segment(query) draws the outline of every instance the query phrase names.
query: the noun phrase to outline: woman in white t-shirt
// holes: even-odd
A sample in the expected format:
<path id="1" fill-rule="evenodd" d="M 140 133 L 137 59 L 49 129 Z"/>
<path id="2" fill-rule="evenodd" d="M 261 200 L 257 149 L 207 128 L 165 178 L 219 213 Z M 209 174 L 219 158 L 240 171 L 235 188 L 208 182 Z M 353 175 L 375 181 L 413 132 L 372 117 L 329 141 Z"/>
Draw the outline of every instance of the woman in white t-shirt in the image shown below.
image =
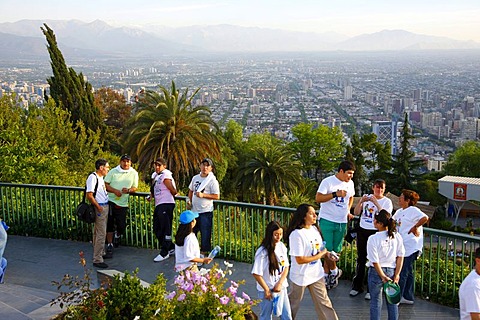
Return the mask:
<path id="1" fill-rule="evenodd" d="M 403 189 L 399 199 L 399 204 L 401 208 L 397 210 L 393 217 L 393 218 L 397 223 L 397 228 L 403 239 L 405 250 L 405 256 L 402 270 L 400 276 L 400 280 L 399 284 L 402 292 L 402 298 L 400 303 L 409 304 L 414 304 L 414 282 L 413 265 L 415 261 L 421 254 L 423 247 L 423 226 L 428 220 L 428 216 L 415 206 L 420 197 L 415 191 Z"/>
<path id="2" fill-rule="evenodd" d="M 260 246 L 256 252 L 253 267 L 251 273 L 257 282 L 258 298 L 261 299 L 260 306 L 261 310 L 260 317 L 261 320 L 271 320 L 273 309 L 273 293 L 279 294 L 278 301 L 282 301 L 281 312 L 281 319 L 288 320 L 292 319 L 289 299 L 287 293 L 288 283 L 286 279 L 288 273 L 289 267 L 287 248 L 281 241 L 283 237 L 283 229 L 277 221 L 272 221 L 266 226 L 265 236 Z"/>
<path id="3" fill-rule="evenodd" d="M 391 200 L 384 195 L 386 184 L 383 179 L 376 179 L 373 184 L 372 190 L 374 194 L 364 195 L 357 204 L 354 209 L 354 214 L 360 216 L 360 221 L 356 240 L 357 250 L 356 271 L 352 283 L 352 288 L 350 292 L 350 296 L 356 296 L 364 291 L 363 286 L 365 278 L 365 267 L 367 260 L 367 241 L 370 236 L 376 233 L 377 229 L 374 225 L 374 217 L 380 210 L 384 209 L 391 214 L 393 210 L 393 205 Z M 368 300 L 370 296 L 367 285 L 367 293 L 364 297 Z"/>
<path id="4" fill-rule="evenodd" d="M 293 214 L 287 232 L 287 236 L 289 240 L 290 255 L 292 258 L 290 271 L 291 291 L 289 298 L 291 306 L 293 319 L 295 319 L 306 287 L 309 290 L 319 319 L 325 319 L 332 320 L 339 319 L 327 294 L 327 290 L 325 285 L 324 270 L 320 259 L 328 254 L 328 258 L 338 261 L 326 249 L 317 222 L 317 215 L 313 207 L 307 204 L 301 204 Z"/>
<path id="5" fill-rule="evenodd" d="M 209 264 L 212 260 L 212 258 L 202 258 L 200 255 L 200 248 L 197 237 L 193 231 L 196 223 L 195 219 L 199 217 L 198 213 L 187 210 L 181 213 L 179 220 L 180 223 L 177 230 L 175 238 L 175 270 L 178 272 L 189 270 L 194 272 L 198 271 L 197 263 L 204 263 Z"/>
<path id="6" fill-rule="evenodd" d="M 391 214 L 387 211 L 383 209 L 374 217 L 374 224 L 378 232 L 368 238 L 367 243 L 367 254 L 369 271 L 368 272 L 368 286 L 370 290 L 371 297 L 370 304 L 370 320 L 381 320 L 382 303 L 383 299 L 382 295 L 384 282 L 392 281 L 398 284 L 402 267 L 405 250 L 403 244 L 402 237 L 396 231 L 396 222 L 391 218 Z M 387 299 L 388 320 L 398 320 L 398 304 L 390 304 Z"/>

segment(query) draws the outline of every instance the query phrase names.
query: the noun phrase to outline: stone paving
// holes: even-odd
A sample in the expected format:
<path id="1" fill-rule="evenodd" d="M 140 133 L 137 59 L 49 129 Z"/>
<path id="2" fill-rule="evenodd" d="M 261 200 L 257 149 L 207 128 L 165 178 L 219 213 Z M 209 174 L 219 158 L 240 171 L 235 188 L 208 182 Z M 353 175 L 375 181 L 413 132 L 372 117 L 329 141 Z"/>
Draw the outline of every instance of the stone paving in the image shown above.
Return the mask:
<path id="1" fill-rule="evenodd" d="M 92 248 L 90 243 L 17 236 L 9 236 L 5 256 L 8 260 L 9 265 L 5 276 L 5 283 L 0 285 L 0 319 L 17 320 L 31 319 L 42 320 L 49 319 L 61 310 L 57 307 L 50 307 L 49 302 L 57 296 L 56 288 L 50 282 L 55 281 L 60 281 L 64 274 L 83 276 L 83 269 L 79 262 L 79 252 L 83 251 L 88 262 L 87 266 L 95 271 L 91 264 Z M 171 285 L 174 275 L 174 257 L 159 263 L 154 263 L 153 258 L 159 253 L 156 251 L 122 246 L 115 250 L 113 259 L 105 260 L 109 265 L 109 269 L 115 269 L 121 271 L 138 269 L 138 276 L 148 282 L 153 282 L 159 273 L 163 273 Z M 369 302 L 363 299 L 363 294 L 353 298 L 349 296 L 350 286 L 350 281 L 340 281 L 339 286 L 328 292 L 340 319 L 369 319 Z M 458 310 L 429 302 L 418 298 L 413 306 L 400 305 L 400 319 L 459 319 Z M 235 280 L 246 279 L 246 284 L 239 289 L 256 298 L 255 280 L 250 276 L 251 264 L 234 262 L 234 272 L 230 279 Z M 316 315 L 308 292 L 302 303 L 301 309 L 298 315 L 297 319 L 315 319 Z M 92 278 L 96 281 L 96 272 L 92 272 Z M 382 317 L 386 319 L 386 309 Z M 254 311 L 258 312 L 258 307 L 254 307 Z M 219 259 L 220 264 L 224 261 Z"/>

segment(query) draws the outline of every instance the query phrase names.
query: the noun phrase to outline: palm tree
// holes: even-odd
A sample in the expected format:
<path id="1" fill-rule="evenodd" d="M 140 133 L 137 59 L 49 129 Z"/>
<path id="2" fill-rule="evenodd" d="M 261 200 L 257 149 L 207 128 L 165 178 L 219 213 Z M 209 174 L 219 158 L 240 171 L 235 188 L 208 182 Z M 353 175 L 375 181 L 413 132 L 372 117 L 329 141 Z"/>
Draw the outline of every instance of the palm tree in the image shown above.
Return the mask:
<path id="1" fill-rule="evenodd" d="M 162 157 L 167 160 L 167 165 L 174 174 L 176 181 L 180 178 L 184 179 L 191 174 L 193 170 L 198 168 L 198 165 L 202 159 L 208 156 L 214 159 L 218 159 L 220 154 L 220 142 L 215 132 L 219 129 L 211 118 L 211 110 L 205 106 L 192 106 L 192 101 L 199 90 L 199 88 L 188 98 L 188 87 L 181 95 L 172 80 L 171 90 L 161 86 L 159 92 L 148 90 L 145 94 L 136 110 L 136 114 L 128 121 L 125 133 L 124 148 L 138 163 L 140 172 L 146 170 L 157 157 Z"/>
<path id="2" fill-rule="evenodd" d="M 262 199 L 264 203 L 268 201 L 268 204 L 275 205 L 279 200 L 279 196 L 295 191 L 302 186 L 301 169 L 301 165 L 299 161 L 294 160 L 293 155 L 284 146 L 259 146 L 254 149 L 251 159 L 244 162 L 239 168 L 236 180 L 237 185 L 245 197 L 249 197 L 255 201 Z"/>

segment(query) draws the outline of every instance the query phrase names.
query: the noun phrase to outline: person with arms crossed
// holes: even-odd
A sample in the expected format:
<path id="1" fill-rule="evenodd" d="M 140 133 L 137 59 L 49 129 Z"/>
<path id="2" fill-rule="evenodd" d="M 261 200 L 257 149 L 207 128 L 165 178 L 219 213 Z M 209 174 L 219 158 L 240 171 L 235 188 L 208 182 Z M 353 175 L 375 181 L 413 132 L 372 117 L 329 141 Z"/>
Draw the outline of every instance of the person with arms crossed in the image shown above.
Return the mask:
<path id="1" fill-rule="evenodd" d="M 463 281 L 460 286 L 459 291 L 460 315 L 460 320 L 480 320 L 480 247 L 477 247 L 474 254 L 475 256 L 475 265 L 473 270 L 467 276 Z"/>
<path id="2" fill-rule="evenodd" d="M 107 250 L 105 258 L 112 258 L 113 254 L 113 248 L 119 246 L 121 237 L 124 233 L 126 229 L 126 218 L 128 211 L 129 194 L 135 193 L 138 187 L 138 172 L 131 167 L 131 156 L 124 154 L 120 159 L 120 164 L 116 167 L 109 171 L 104 180 L 108 192 L 109 202 L 109 214 L 107 222 Z"/>
<path id="3" fill-rule="evenodd" d="M 353 198 L 355 194 L 354 184 L 352 180 L 355 169 L 355 165 L 351 161 L 345 160 L 339 166 L 336 174 L 322 180 L 317 191 L 315 201 L 321 204 L 319 215 L 319 222 L 326 245 L 327 251 L 341 252 L 344 238 L 346 232 L 348 220 L 354 218 L 350 213 L 350 209 L 353 203 Z M 335 260 L 325 259 L 324 267 L 325 271 L 327 289 L 335 288 L 338 284 L 338 280 L 342 274 L 342 270 L 338 269 Z"/>
<path id="4" fill-rule="evenodd" d="M 414 281 L 413 266 L 415 261 L 421 254 L 423 247 L 423 226 L 428 220 L 428 216 L 415 206 L 420 197 L 415 191 L 403 189 L 399 198 L 399 204 L 401 208 L 396 211 L 393 217 L 397 224 L 397 229 L 402 237 L 405 249 L 405 255 L 399 283 L 402 294 L 401 304 L 414 304 Z"/>
<path id="5" fill-rule="evenodd" d="M 172 233 L 173 213 L 175 206 L 175 196 L 177 193 L 175 182 L 172 175 L 172 172 L 166 168 L 166 161 L 162 158 L 158 158 L 154 161 L 155 171 L 152 176 L 153 181 L 151 189 L 150 198 L 146 198 L 149 202 L 152 196 L 155 202 L 155 208 L 153 218 L 153 227 L 154 233 L 160 243 L 161 249 L 160 253 L 154 258 L 154 262 L 159 262 L 168 259 L 171 254 L 175 254 L 174 245 L 172 242 Z"/>
<path id="6" fill-rule="evenodd" d="M 218 200 L 220 197 L 220 193 L 219 184 L 213 172 L 213 160 L 206 158 L 201 161 L 200 167 L 201 173 L 193 177 L 189 185 L 188 202 L 191 206 L 191 210 L 199 214 L 199 217 L 193 233 L 197 234 L 199 230 L 201 234 L 201 251 L 204 255 L 211 250 L 211 238 L 213 223 L 213 211 L 214 209 L 213 200 Z"/>
<path id="7" fill-rule="evenodd" d="M 350 296 L 356 296 L 362 292 L 363 292 L 363 287 L 365 275 L 365 267 L 367 260 L 367 241 L 370 236 L 376 233 L 377 230 L 374 225 L 374 218 L 382 208 L 392 215 L 393 207 L 392 201 L 384 195 L 386 183 L 381 179 L 376 179 L 373 184 L 373 194 L 363 196 L 354 208 L 354 215 L 360 215 L 360 224 L 357 230 L 357 237 L 356 239 L 357 251 L 356 272 L 352 284 L 352 288 L 350 292 Z M 367 284 L 367 292 L 365 297 L 368 301 L 370 295 Z"/>
<path id="8" fill-rule="evenodd" d="M 95 167 L 96 171 L 89 175 L 86 182 L 86 197 L 95 208 L 96 217 L 95 215 L 93 238 L 93 266 L 100 268 L 108 268 L 108 265 L 104 261 L 103 255 L 104 254 L 108 214 L 109 213 L 108 196 L 104 181 L 104 176 L 106 176 L 110 168 L 106 159 L 98 159 L 95 163 Z"/>

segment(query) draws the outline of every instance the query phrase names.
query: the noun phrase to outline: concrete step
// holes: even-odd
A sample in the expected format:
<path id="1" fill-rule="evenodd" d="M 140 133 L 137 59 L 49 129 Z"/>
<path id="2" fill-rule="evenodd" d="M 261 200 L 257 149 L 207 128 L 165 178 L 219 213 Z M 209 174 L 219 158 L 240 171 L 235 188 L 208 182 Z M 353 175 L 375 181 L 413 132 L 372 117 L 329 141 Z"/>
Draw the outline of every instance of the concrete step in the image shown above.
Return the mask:
<path id="1" fill-rule="evenodd" d="M 38 320 L 47 320 L 60 313 L 61 309 L 57 306 L 50 306 L 51 301 L 58 296 L 58 293 L 53 291 L 49 291 L 13 284 L 5 283 L 0 285 L 0 319 L 19 320 L 29 319 Z"/>

